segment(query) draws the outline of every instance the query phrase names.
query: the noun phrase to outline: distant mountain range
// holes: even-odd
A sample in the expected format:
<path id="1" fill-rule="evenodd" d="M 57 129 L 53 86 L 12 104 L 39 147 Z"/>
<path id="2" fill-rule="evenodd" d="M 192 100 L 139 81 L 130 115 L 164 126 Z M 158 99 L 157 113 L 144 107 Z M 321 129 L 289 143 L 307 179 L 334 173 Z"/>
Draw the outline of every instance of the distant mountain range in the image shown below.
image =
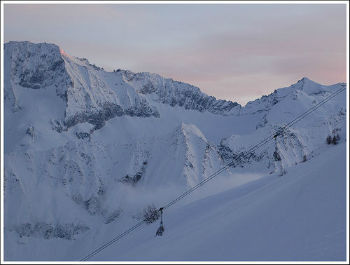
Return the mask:
<path id="1" fill-rule="evenodd" d="M 346 84 L 340 83 L 329 86 L 321 85 L 305 77 L 289 87 L 277 89 L 271 94 L 250 102 L 244 107 L 235 102 L 217 99 L 202 92 L 195 86 L 149 73 L 136 73 L 126 70 L 107 71 L 90 63 L 87 59 L 66 55 L 56 44 L 23 42 L 9 42 L 4 45 L 4 95 L 5 229 L 5 259 L 42 259 L 35 256 L 44 243 L 52 240 L 53 247 L 57 245 L 65 259 L 75 259 L 67 250 L 67 242 L 83 238 L 90 242 L 100 228 L 121 223 L 129 224 L 140 217 L 144 208 L 153 204 L 159 206 L 216 171 L 253 145 Z M 340 143 L 345 143 L 346 133 L 346 97 L 341 94 L 285 132 L 281 137 L 253 153 L 250 158 L 235 163 L 233 167 L 222 174 L 225 179 L 238 172 L 284 175 L 293 167 L 312 159 L 322 153 L 328 136 L 338 137 Z M 52 253 L 45 259 L 55 259 L 61 256 Z M 24 248 L 19 252 L 13 250 L 19 247 Z M 93 247 L 92 242 L 84 247 Z"/>

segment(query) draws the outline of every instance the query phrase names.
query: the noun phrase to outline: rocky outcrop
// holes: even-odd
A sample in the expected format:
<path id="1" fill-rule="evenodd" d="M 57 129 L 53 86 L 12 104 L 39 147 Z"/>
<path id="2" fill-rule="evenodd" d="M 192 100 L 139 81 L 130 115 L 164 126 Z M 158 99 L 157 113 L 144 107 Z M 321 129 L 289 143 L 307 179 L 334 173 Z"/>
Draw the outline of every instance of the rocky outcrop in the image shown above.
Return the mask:
<path id="1" fill-rule="evenodd" d="M 34 44 L 30 42 L 10 42 L 5 44 L 5 55 L 8 60 L 5 60 L 5 66 L 10 71 L 12 84 L 28 88 L 37 89 L 53 86 L 56 90 L 58 96 L 65 98 L 66 96 L 67 87 L 71 84 L 71 80 L 65 68 L 65 63 L 62 57 L 61 57 L 59 48 L 57 45 L 45 43 Z M 9 79 L 9 76 L 4 77 Z"/>
<path id="2" fill-rule="evenodd" d="M 133 73 L 130 71 L 119 70 L 124 79 L 133 85 L 137 87 L 139 92 L 146 95 L 151 94 L 155 95 L 158 102 L 172 106 L 179 106 L 186 109 L 195 110 L 202 112 L 207 111 L 215 114 L 226 115 L 232 113 L 233 110 L 241 107 L 238 103 L 225 100 L 219 100 L 212 96 L 209 96 L 202 92 L 201 92 L 199 88 L 189 84 L 162 77 L 156 74 L 144 73 Z"/>
<path id="3" fill-rule="evenodd" d="M 15 226 L 12 230 L 16 232 L 20 237 L 31 237 L 42 238 L 46 239 L 59 238 L 69 240 L 75 239 L 78 235 L 83 233 L 89 230 L 88 226 L 80 224 L 69 223 L 61 224 L 55 224 L 39 222 L 34 223 L 24 223 L 20 225 Z"/>

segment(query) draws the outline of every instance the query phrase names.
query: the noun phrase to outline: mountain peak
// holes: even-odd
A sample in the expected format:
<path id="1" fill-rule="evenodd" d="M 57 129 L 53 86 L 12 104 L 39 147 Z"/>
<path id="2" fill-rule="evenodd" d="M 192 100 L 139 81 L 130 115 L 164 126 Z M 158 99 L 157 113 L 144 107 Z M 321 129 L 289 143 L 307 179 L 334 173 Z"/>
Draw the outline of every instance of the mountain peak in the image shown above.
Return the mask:
<path id="1" fill-rule="evenodd" d="M 35 43 L 28 41 L 10 41 L 6 43 L 4 43 L 5 48 L 17 47 L 18 49 L 25 50 L 35 50 L 39 51 L 40 50 L 43 54 L 43 52 L 48 51 L 53 49 L 59 52 L 61 48 L 57 45 L 53 43 L 42 42 L 40 43 Z"/>
<path id="2" fill-rule="evenodd" d="M 301 89 L 304 87 L 309 86 L 313 86 L 318 85 L 316 86 L 320 86 L 322 85 L 306 77 L 303 77 L 303 78 L 297 81 L 298 82 L 293 85 L 299 85 Z"/>
<path id="3" fill-rule="evenodd" d="M 313 81 L 307 77 L 304 77 L 297 82 L 304 82 Z"/>
<path id="4" fill-rule="evenodd" d="M 4 62 L 6 70 L 9 71 L 9 76 L 5 76 L 5 90 L 14 89 L 13 85 L 19 85 L 21 87 L 36 89 L 44 88 L 53 85 L 57 88 L 57 95 L 63 97 L 64 93 L 61 88 L 69 78 L 67 76 L 65 70 L 64 61 L 60 53 L 60 49 L 56 44 L 46 43 L 37 43 L 37 44 L 26 41 L 12 41 L 4 44 Z M 13 86 L 7 79 L 7 78 L 11 78 Z"/>

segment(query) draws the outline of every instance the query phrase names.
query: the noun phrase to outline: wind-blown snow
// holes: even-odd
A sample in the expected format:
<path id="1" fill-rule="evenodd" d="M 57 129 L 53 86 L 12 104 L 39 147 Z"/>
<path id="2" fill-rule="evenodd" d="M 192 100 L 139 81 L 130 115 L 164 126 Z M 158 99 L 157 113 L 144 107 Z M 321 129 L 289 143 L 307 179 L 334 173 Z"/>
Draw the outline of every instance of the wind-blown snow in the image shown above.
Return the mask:
<path id="1" fill-rule="evenodd" d="M 84 59 L 71 56 L 61 52 L 57 45 L 44 43 L 11 42 L 5 44 L 4 55 L 5 76 L 4 97 L 5 227 L 5 260 L 77 260 L 111 237 L 142 218 L 143 209 L 151 204 L 160 207 L 222 167 L 240 154 L 337 90 L 347 85 L 341 83 L 326 87 L 304 77 L 295 84 L 248 103 L 245 107 L 233 102 L 216 99 L 203 93 L 194 86 L 148 73 L 135 73 L 125 70 L 107 72 Z M 185 200 L 183 204 L 175 206 L 168 224 L 175 230 L 166 231 L 163 238 L 153 238 L 155 225 L 150 225 L 138 236 L 134 235 L 117 251 L 109 250 L 96 257 L 103 260 L 152 259 L 229 260 L 301 260 L 344 259 L 343 203 L 345 191 L 340 185 L 345 182 L 346 98 L 342 92 L 284 133 L 274 141 L 253 153 L 250 159 L 239 162 Z M 209 247 L 219 243 L 222 238 L 234 251 L 222 246 L 211 252 Z M 313 232 L 307 233 L 310 224 L 302 218 L 306 213 L 313 222 Z M 208 224 L 218 216 L 220 228 L 214 229 Z M 336 145 L 326 143 L 327 135 L 338 139 Z M 325 203 L 320 197 L 321 191 L 329 193 L 329 200 Z M 160 246 L 164 256 L 158 256 L 151 248 Z M 192 235 L 185 251 L 186 241 L 183 235 Z M 285 232 L 291 237 L 289 242 L 282 241 Z M 211 230 L 201 239 L 197 238 L 206 229 Z M 329 216 L 323 221 L 316 221 L 323 214 Z M 276 241 L 269 240 L 268 231 L 275 237 Z M 312 203 L 318 206 L 311 209 L 304 208 Z M 326 221 L 332 227 L 324 230 Z M 313 200 L 305 190 L 316 196 Z M 328 160 L 334 154 L 338 160 Z M 263 210 L 269 213 L 265 220 Z M 318 182 L 316 175 L 323 173 Z M 278 246 L 277 254 L 271 251 Z M 334 162 L 336 170 L 330 171 Z M 336 181 L 332 183 L 331 171 Z M 223 206 L 215 208 L 216 202 Z M 257 241 L 253 240 L 260 231 Z M 288 227 L 294 228 L 287 233 Z"/>

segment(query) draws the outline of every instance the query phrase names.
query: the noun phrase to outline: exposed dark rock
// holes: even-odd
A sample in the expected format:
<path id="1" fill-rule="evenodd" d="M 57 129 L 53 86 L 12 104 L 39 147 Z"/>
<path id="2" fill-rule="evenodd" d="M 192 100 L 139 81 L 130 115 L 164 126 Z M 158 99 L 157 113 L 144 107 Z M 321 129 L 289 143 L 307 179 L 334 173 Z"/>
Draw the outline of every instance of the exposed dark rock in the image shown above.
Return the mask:
<path id="1" fill-rule="evenodd" d="M 147 161 L 144 161 L 142 164 L 141 168 L 135 175 L 129 176 L 128 174 L 119 180 L 122 182 L 122 183 L 134 185 L 138 182 L 140 181 L 144 174 L 146 169 L 147 163 L 148 165 Z"/>
<path id="2" fill-rule="evenodd" d="M 87 122 L 91 124 L 95 125 L 95 129 L 99 129 L 104 126 L 105 122 L 105 121 L 117 116 L 122 116 L 124 113 L 123 109 L 118 105 L 117 104 L 109 103 L 105 103 L 102 109 L 102 110 L 95 112 L 81 112 L 76 114 L 72 117 L 68 118 L 65 122 L 65 126 L 69 127 L 68 128 L 73 126 L 79 123 Z"/>
<path id="3" fill-rule="evenodd" d="M 249 152 L 244 151 L 238 152 L 233 152 L 227 145 L 226 147 L 222 141 L 218 147 L 218 152 L 221 158 L 226 164 L 231 163 L 231 166 L 235 167 L 239 166 L 243 167 L 244 165 L 245 164 L 250 163 L 253 161 L 259 161 L 267 154 L 263 153 L 259 155 L 258 155 L 253 152 L 247 153 Z"/>
<path id="4" fill-rule="evenodd" d="M 275 161 L 281 161 L 281 157 L 277 150 L 275 150 L 273 154 L 273 157 Z"/>
<path id="5" fill-rule="evenodd" d="M 156 91 L 156 89 L 152 83 L 150 82 L 149 82 L 145 84 L 139 92 L 143 94 L 148 94 L 152 93 Z"/>
<path id="6" fill-rule="evenodd" d="M 34 135 L 34 128 L 35 127 L 31 126 L 27 128 L 26 133 L 28 135 L 32 137 L 33 139 Z"/>
<path id="7" fill-rule="evenodd" d="M 171 106 L 180 106 L 186 108 L 184 109 L 197 110 L 201 112 L 206 111 L 211 112 L 215 114 L 223 114 L 227 113 L 237 106 L 241 106 L 238 103 L 224 100 L 217 100 L 214 96 L 209 96 L 203 93 L 196 87 L 189 84 L 184 83 L 170 79 L 164 79 L 164 81 L 160 83 L 155 84 L 149 80 L 142 88 L 139 92 L 143 94 L 148 94 L 155 93 L 158 97 L 158 101 L 165 104 L 169 104 Z M 142 79 L 147 80 L 151 76 L 144 73 L 132 74 L 128 72 L 123 72 L 123 76 L 127 76 L 129 81 L 136 79 Z"/>
<path id="8" fill-rule="evenodd" d="M 115 221 L 118 217 L 119 218 L 122 212 L 122 210 L 118 209 L 120 210 L 116 210 L 111 213 L 105 217 L 105 222 L 103 223 L 108 224 Z"/>
<path id="9" fill-rule="evenodd" d="M 156 206 L 151 205 L 144 209 L 143 214 L 144 221 L 149 224 L 154 222 L 159 219 L 160 215 L 159 211 L 154 207 Z"/>
<path id="10" fill-rule="evenodd" d="M 76 235 L 86 232 L 90 228 L 85 225 L 71 223 L 61 224 L 53 224 L 41 222 L 33 223 L 26 223 L 16 226 L 13 230 L 17 232 L 20 237 L 34 237 L 47 239 L 56 238 L 60 238 L 70 240 L 74 239 Z"/>
<path id="11" fill-rule="evenodd" d="M 90 199 L 84 202 L 86 208 L 91 215 L 94 215 L 100 212 L 101 208 L 100 202 L 98 198 L 96 197 L 91 197 Z"/>
<path id="12" fill-rule="evenodd" d="M 135 185 L 142 177 L 141 173 L 138 173 L 133 176 L 131 176 L 127 175 L 123 177 L 120 181 L 123 183 L 125 183 Z"/>
<path id="13" fill-rule="evenodd" d="M 58 133 L 62 133 L 61 132 L 66 130 L 67 128 L 66 129 L 64 125 L 61 121 L 55 120 L 51 120 L 51 125 L 52 129 L 58 132 Z"/>
<path id="14" fill-rule="evenodd" d="M 85 132 L 76 132 L 76 135 L 78 139 L 90 138 L 90 134 Z"/>

